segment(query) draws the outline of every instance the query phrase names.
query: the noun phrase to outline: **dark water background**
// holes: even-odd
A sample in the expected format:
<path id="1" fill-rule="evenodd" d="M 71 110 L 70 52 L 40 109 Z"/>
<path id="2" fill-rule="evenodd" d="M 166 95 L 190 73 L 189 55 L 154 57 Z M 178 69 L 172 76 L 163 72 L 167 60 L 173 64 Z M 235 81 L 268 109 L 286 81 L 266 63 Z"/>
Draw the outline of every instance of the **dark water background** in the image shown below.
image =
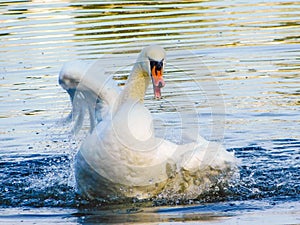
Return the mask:
<path id="1" fill-rule="evenodd" d="M 204 221 L 211 224 L 219 218 L 251 212 L 260 213 L 267 209 L 295 210 L 299 213 L 280 218 L 297 218 L 285 223 L 294 224 L 299 223 L 300 177 L 300 81 L 299 77 L 300 67 L 300 4 L 296 1 L 177 1 L 135 1 L 27 1 L 0 1 L 0 122 L 0 213 L 0 222 L 7 224 L 33 223 L 37 220 L 43 224 L 60 222 L 66 224 L 90 224 L 104 222 L 128 223 L 141 222 Z M 226 190 L 210 190 L 194 203 L 192 207 L 176 206 L 180 201 L 167 202 L 167 208 L 147 207 L 166 203 L 150 201 L 106 208 L 109 203 L 87 202 L 76 194 L 72 169 L 72 159 L 84 135 L 74 137 L 70 132 L 71 126 L 62 122 L 71 108 L 67 94 L 57 84 L 58 73 L 64 62 L 76 59 L 89 60 L 100 59 L 111 53 L 116 53 L 116 59 L 108 64 L 120 84 L 124 83 L 137 54 L 142 47 L 151 43 L 158 43 L 165 47 L 168 55 L 166 74 L 167 85 L 162 92 L 166 101 L 159 105 L 152 101 L 150 90 L 146 97 L 146 105 L 155 116 L 169 118 L 164 126 L 176 127 L 172 107 L 196 114 L 199 118 L 200 133 L 208 139 L 220 141 L 240 159 L 240 178 L 236 178 Z M 273 221 L 281 221 L 272 213 Z M 188 100 L 182 98 L 184 92 Z"/>

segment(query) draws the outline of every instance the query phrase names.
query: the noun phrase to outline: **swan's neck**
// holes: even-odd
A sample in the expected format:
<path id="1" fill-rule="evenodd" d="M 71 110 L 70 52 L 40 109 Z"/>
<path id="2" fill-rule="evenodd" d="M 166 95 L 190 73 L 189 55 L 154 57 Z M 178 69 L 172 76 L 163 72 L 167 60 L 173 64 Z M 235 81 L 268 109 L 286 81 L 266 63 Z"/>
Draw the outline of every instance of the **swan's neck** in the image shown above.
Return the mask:
<path id="1" fill-rule="evenodd" d="M 143 102 L 146 91 L 148 86 L 150 82 L 150 78 L 148 74 L 142 67 L 140 63 L 136 62 L 134 66 L 128 79 L 124 89 L 121 95 L 121 101 L 119 102 L 123 103 L 128 100 L 131 100 Z"/>

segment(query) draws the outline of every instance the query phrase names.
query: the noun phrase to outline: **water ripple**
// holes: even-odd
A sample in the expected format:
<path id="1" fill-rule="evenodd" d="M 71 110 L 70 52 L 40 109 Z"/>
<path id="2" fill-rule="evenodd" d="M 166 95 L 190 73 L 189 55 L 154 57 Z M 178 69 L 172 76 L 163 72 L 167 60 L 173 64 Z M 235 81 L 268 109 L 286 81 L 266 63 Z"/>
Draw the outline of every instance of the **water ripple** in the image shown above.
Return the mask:
<path id="1" fill-rule="evenodd" d="M 0 30 L 1 45 L 0 52 L 0 117 L 1 121 L 0 154 L 0 205 L 7 207 L 28 206 L 73 207 L 88 204 L 77 196 L 72 179 L 72 157 L 81 141 L 70 138 L 67 125 L 57 126 L 68 114 L 71 106 L 67 95 L 57 84 L 57 75 L 63 63 L 75 59 L 89 60 L 106 58 L 111 53 L 118 56 L 106 65 L 119 84 L 123 85 L 137 54 L 144 45 L 155 42 L 164 45 L 168 54 L 166 72 L 167 86 L 162 90 L 166 100 L 160 105 L 153 103 L 150 91 L 146 96 L 146 104 L 153 113 L 165 119 L 167 127 L 174 130 L 180 126 L 176 114 L 179 109 L 199 117 L 200 133 L 208 138 L 223 141 L 229 150 L 234 151 L 241 160 L 240 177 L 226 190 L 214 189 L 202 196 L 198 202 L 207 202 L 228 200 L 277 199 L 298 200 L 300 186 L 299 181 L 300 134 L 299 125 L 299 56 L 300 49 L 299 34 L 300 30 L 299 15 L 300 4 L 295 1 L 203 1 L 199 2 L 173 1 L 152 2 L 146 1 L 63 1 L 14 1 L 0 2 L 1 25 Z M 217 123 L 222 132 L 215 136 L 211 131 Z M 214 111 L 216 105 L 222 105 L 222 110 Z"/>

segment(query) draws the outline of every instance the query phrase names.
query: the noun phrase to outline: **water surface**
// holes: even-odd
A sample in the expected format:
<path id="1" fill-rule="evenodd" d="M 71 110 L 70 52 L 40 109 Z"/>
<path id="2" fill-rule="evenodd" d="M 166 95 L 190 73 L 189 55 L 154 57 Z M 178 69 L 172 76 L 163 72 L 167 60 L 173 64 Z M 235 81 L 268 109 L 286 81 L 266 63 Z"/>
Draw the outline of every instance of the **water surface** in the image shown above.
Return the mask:
<path id="1" fill-rule="evenodd" d="M 1 223 L 12 224 L 41 222 L 71 224 L 122 223 L 144 222 L 155 223 L 205 221 L 209 224 L 227 221 L 234 222 L 234 217 L 247 224 L 246 216 L 261 224 L 266 215 L 275 220 L 266 221 L 271 224 L 299 224 L 300 164 L 300 115 L 299 111 L 300 31 L 300 4 L 296 1 L 205 1 L 197 2 L 175 1 L 152 2 L 144 1 L 44 1 L 0 1 L 0 86 L 0 117 L 1 121 L 0 152 L 0 189 Z M 152 43 L 161 44 L 167 50 L 166 86 L 163 90 L 164 99 L 159 102 L 152 100 L 152 91 L 147 92 L 145 103 L 157 120 L 157 125 L 169 139 L 176 141 L 176 133 L 181 126 L 180 115 L 188 115 L 185 126 L 195 126 L 205 138 L 222 142 L 229 151 L 233 151 L 240 160 L 240 176 L 224 191 L 210 190 L 198 200 L 189 202 L 194 206 L 174 206 L 179 203 L 175 200 L 162 207 L 157 203 L 149 202 L 110 207 L 84 201 L 76 194 L 72 170 L 73 157 L 85 134 L 75 137 L 70 133 L 71 125 L 61 123 L 71 110 L 68 96 L 57 83 L 57 76 L 63 63 L 76 59 L 89 61 L 98 59 L 107 61 L 107 71 L 111 71 L 118 83 L 123 84 L 141 48 Z"/>

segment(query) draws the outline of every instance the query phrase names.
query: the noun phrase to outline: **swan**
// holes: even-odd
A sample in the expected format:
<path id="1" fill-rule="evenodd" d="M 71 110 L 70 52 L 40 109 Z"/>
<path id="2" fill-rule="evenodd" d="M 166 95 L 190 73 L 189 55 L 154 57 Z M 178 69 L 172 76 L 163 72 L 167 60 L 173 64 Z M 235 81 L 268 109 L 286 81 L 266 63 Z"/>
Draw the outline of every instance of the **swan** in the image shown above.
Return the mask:
<path id="1" fill-rule="evenodd" d="M 59 77 L 59 84 L 69 93 L 73 106 L 71 114 L 76 114 L 76 107 L 81 109 L 77 111 L 77 120 L 81 121 L 75 126 L 80 126 L 82 122 L 83 107 L 87 107 L 89 112 L 91 124 L 91 131 L 82 143 L 75 157 L 74 163 L 76 184 L 80 194 L 89 199 L 110 199 L 131 198 L 146 199 L 155 197 L 168 198 L 178 197 L 184 199 L 194 199 L 204 192 L 211 186 L 218 182 L 218 178 L 226 180 L 231 176 L 237 162 L 234 154 L 227 151 L 218 143 L 207 141 L 199 135 L 197 140 L 182 144 L 177 144 L 156 135 L 153 126 L 153 120 L 150 112 L 144 105 L 144 97 L 148 86 L 152 84 L 154 96 L 158 101 L 161 97 L 161 89 L 166 85 L 163 77 L 166 61 L 166 54 L 164 49 L 157 45 L 151 45 L 141 50 L 123 89 L 119 88 L 113 79 L 100 70 L 98 64 L 90 64 L 79 61 L 66 63 L 62 68 Z M 75 94 L 80 92 L 81 97 L 79 103 L 75 103 Z M 95 105 L 101 105 L 100 110 L 95 110 Z M 99 119 L 94 116 L 99 112 Z M 88 97 L 91 101 L 87 101 Z"/>

